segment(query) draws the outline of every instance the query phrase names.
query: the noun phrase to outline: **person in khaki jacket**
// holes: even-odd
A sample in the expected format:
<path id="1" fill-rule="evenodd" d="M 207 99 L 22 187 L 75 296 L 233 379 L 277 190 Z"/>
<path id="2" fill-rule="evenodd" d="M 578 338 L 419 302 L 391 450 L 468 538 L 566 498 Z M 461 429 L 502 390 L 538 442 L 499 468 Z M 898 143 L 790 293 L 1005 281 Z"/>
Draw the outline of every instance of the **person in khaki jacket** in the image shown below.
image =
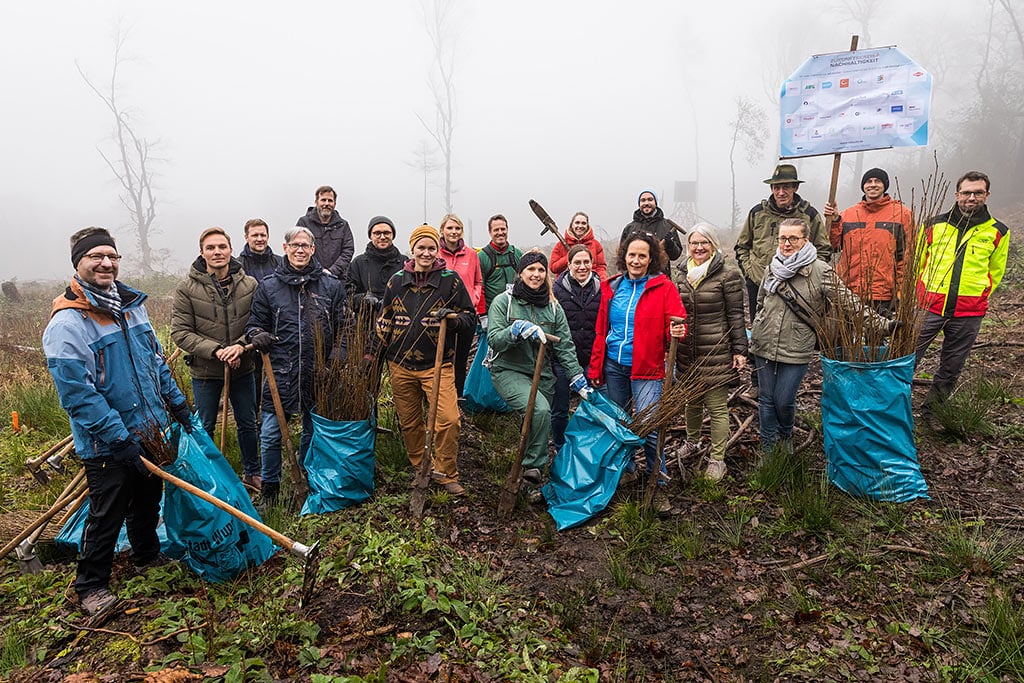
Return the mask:
<path id="1" fill-rule="evenodd" d="M 255 488 L 261 488 L 258 448 L 256 387 L 254 354 L 244 351 L 244 334 L 257 281 L 244 273 L 240 261 L 233 258 L 230 238 L 223 228 L 213 227 L 203 231 L 200 237 L 200 255 L 191 266 L 188 278 L 176 288 L 173 301 L 171 336 L 176 345 L 184 351 L 191 375 L 195 407 L 207 432 L 213 437 L 224 383 L 224 364 L 230 368 L 229 396 L 235 419 L 243 469 L 243 482 Z"/>

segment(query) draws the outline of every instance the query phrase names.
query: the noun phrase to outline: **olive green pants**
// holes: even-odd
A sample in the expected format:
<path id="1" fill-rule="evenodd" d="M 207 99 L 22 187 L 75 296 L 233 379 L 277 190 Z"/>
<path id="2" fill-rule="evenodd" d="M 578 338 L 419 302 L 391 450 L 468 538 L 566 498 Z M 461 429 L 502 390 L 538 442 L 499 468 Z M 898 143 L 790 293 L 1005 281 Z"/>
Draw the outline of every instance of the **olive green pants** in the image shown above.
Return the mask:
<path id="1" fill-rule="evenodd" d="M 547 448 L 551 429 L 550 406 L 554 391 L 554 379 L 542 377 L 537 392 L 527 445 L 523 460 L 524 469 L 534 468 L 544 470 L 548 463 L 548 453 Z M 495 388 L 504 401 L 515 411 L 525 412 L 532 382 L 532 376 L 520 372 L 498 368 L 491 368 L 491 376 Z"/>
<path id="2" fill-rule="evenodd" d="M 728 440 L 729 430 L 728 387 L 724 386 L 710 390 L 687 405 L 685 409 L 687 440 L 695 443 L 700 439 L 704 410 L 706 409 L 710 417 L 711 447 L 710 460 L 724 461 L 726 445 Z"/>

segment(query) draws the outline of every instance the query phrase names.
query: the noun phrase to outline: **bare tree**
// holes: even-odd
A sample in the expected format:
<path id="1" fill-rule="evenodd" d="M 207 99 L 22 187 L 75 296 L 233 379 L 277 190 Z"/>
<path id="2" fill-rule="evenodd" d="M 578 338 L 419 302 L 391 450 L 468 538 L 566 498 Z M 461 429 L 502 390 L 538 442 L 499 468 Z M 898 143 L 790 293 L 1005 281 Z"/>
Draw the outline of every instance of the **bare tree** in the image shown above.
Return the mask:
<path id="1" fill-rule="evenodd" d="M 441 168 L 441 163 L 437 161 L 432 148 L 425 140 L 421 140 L 420 145 L 414 153 L 414 160 L 406 164 L 423 173 L 423 222 L 428 222 L 428 205 L 427 201 L 428 195 L 428 188 L 431 184 L 430 179 L 434 172 Z"/>
<path id="2" fill-rule="evenodd" d="M 429 82 L 434 102 L 434 124 L 429 126 L 421 116 L 417 116 L 423 126 L 436 143 L 443 157 L 444 171 L 444 206 L 446 214 L 452 212 L 452 193 L 453 138 L 455 127 L 455 34 L 454 19 L 456 0 L 430 0 L 429 5 L 424 2 L 420 5 L 424 15 L 425 28 L 432 45 L 434 57 Z"/>
<path id="3" fill-rule="evenodd" d="M 153 190 L 154 173 L 152 169 L 151 144 L 148 139 L 137 134 L 130 120 L 130 112 L 119 102 L 119 68 L 128 61 L 123 52 L 130 32 L 119 25 L 115 28 L 113 62 L 108 90 L 100 90 L 89 78 L 76 60 L 76 69 L 87 85 L 106 106 L 114 118 L 113 136 L 116 146 L 114 154 L 109 156 L 102 148 L 96 147 L 99 153 L 121 186 L 121 193 L 119 198 L 128 211 L 141 255 L 141 268 L 145 273 L 154 272 L 153 261 L 154 251 L 150 244 L 156 212 L 156 201 Z"/>
<path id="4" fill-rule="evenodd" d="M 736 230 L 740 212 L 740 208 L 736 200 L 735 152 L 738 146 L 742 147 L 745 153 L 746 160 L 751 164 L 759 160 L 763 153 L 764 147 L 769 135 L 767 123 L 767 115 L 764 109 L 753 101 L 742 96 L 737 98 L 736 118 L 730 123 L 732 134 L 732 139 L 729 157 L 731 180 L 731 227 Z"/>

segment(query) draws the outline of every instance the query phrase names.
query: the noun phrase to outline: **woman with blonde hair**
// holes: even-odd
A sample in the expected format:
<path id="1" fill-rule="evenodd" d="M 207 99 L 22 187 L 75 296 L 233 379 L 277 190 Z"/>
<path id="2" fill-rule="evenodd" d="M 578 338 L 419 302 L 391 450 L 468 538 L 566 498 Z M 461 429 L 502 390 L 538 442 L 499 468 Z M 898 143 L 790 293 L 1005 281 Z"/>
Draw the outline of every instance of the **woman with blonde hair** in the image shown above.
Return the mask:
<path id="1" fill-rule="evenodd" d="M 439 222 L 441 239 L 438 257 L 444 260 L 447 268 L 456 272 L 462 279 L 477 313 L 483 315 L 486 311 L 483 294 L 483 282 L 478 255 L 474 249 L 465 244 L 463 223 L 457 215 L 448 213 Z M 462 399 L 467 373 L 467 368 L 475 331 L 472 327 L 458 329 L 456 333 L 455 370 L 455 382 L 458 398 Z"/>

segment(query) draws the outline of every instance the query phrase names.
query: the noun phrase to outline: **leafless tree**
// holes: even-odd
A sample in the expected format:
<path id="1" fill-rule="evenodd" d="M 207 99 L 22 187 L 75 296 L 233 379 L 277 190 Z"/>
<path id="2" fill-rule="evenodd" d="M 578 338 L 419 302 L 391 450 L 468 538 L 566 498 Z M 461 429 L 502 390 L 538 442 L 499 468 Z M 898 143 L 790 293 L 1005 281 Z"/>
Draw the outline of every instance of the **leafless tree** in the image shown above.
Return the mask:
<path id="1" fill-rule="evenodd" d="M 422 140 L 419 146 L 414 153 L 414 160 L 406 164 L 423 173 L 423 222 L 428 222 L 428 188 L 431 184 L 431 177 L 437 170 L 441 168 L 441 164 L 436 158 L 433 150 L 426 140 Z"/>
<path id="2" fill-rule="evenodd" d="M 455 20 L 456 0 L 430 0 L 429 4 L 425 1 L 420 5 L 424 15 L 425 27 L 433 49 L 433 61 L 429 82 L 434 102 L 434 123 L 430 125 L 418 115 L 420 122 L 436 143 L 443 157 L 444 173 L 444 208 L 446 213 L 452 212 L 452 193 L 453 140 L 455 127 L 456 93 L 454 76 L 455 66 Z"/>
<path id="3" fill-rule="evenodd" d="M 732 136 L 729 158 L 731 178 L 731 227 L 736 230 L 740 212 L 740 208 L 736 200 L 736 185 L 735 158 L 737 147 L 742 147 L 748 162 L 752 164 L 762 157 L 765 144 L 769 137 L 769 130 L 767 124 L 767 115 L 764 109 L 753 101 L 743 96 L 737 98 L 736 118 L 730 123 Z"/>
<path id="4" fill-rule="evenodd" d="M 128 60 L 123 53 L 130 30 L 117 25 L 114 35 L 113 64 L 108 89 L 102 90 L 94 84 L 76 61 L 76 69 L 87 85 L 105 105 L 114 119 L 113 137 L 116 144 L 114 154 L 110 155 L 97 146 L 99 153 L 121 186 L 120 200 L 128 210 L 141 254 L 141 268 L 146 274 L 154 271 L 153 261 L 154 251 L 151 246 L 150 239 L 154 231 L 153 225 L 156 215 L 156 201 L 153 184 L 154 176 L 152 165 L 155 160 L 151 156 L 152 145 L 148 139 L 137 134 L 128 111 L 119 100 L 119 70 Z"/>

